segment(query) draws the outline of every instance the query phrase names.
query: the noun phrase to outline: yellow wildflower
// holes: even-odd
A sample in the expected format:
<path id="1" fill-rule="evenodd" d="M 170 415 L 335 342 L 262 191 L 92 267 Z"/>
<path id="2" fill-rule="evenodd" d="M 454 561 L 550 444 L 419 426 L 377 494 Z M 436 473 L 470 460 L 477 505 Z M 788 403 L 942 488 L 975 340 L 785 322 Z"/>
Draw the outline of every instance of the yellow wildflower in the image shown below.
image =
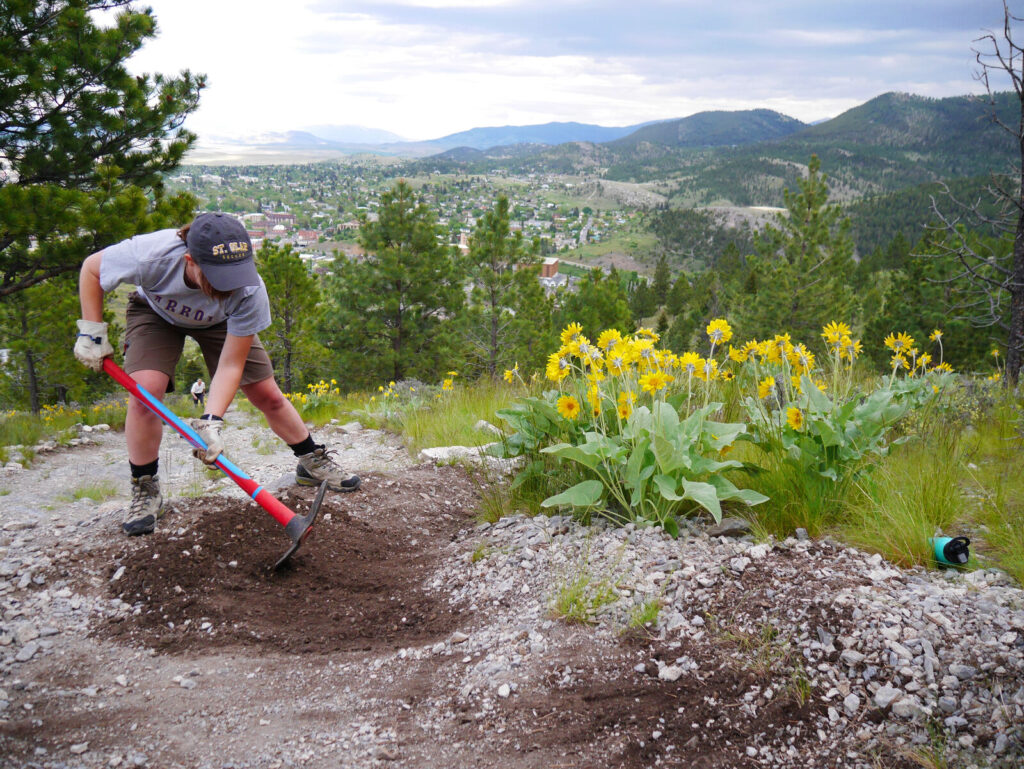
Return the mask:
<path id="1" fill-rule="evenodd" d="M 618 352 L 610 353 L 606 363 L 607 371 L 614 376 L 618 376 L 624 373 L 629 368 L 629 363 L 622 353 Z"/>
<path id="2" fill-rule="evenodd" d="M 716 360 L 712 358 L 708 358 L 703 361 L 703 365 L 699 368 L 696 374 L 702 380 L 710 382 L 718 378 L 718 365 Z"/>
<path id="3" fill-rule="evenodd" d="M 554 353 L 549 357 L 546 369 L 546 375 L 549 380 L 556 382 L 562 381 L 570 372 L 570 364 L 568 358 L 562 356 L 558 353 Z"/>
<path id="4" fill-rule="evenodd" d="M 615 329 L 607 329 L 598 336 L 597 346 L 606 352 L 610 352 L 618 344 L 622 341 L 621 333 Z"/>
<path id="5" fill-rule="evenodd" d="M 731 370 L 723 370 L 720 374 L 721 379 L 725 381 L 730 381 L 734 379 L 735 375 Z"/>
<path id="6" fill-rule="evenodd" d="M 923 370 L 931 363 L 932 359 L 931 355 L 928 353 L 923 353 L 917 358 L 916 362 L 917 366 Z"/>
<path id="7" fill-rule="evenodd" d="M 704 361 L 697 353 L 691 352 L 686 352 L 679 358 L 679 365 L 680 369 L 691 375 L 695 374 L 703 368 Z"/>
<path id="8" fill-rule="evenodd" d="M 884 344 L 895 353 L 907 352 L 914 346 L 915 342 L 906 332 L 900 332 L 897 334 L 890 333 L 884 340 Z"/>
<path id="9" fill-rule="evenodd" d="M 570 395 L 563 395 L 557 401 L 556 406 L 559 413 L 565 418 L 574 420 L 578 417 L 580 410 L 580 405 L 576 398 Z"/>
<path id="10" fill-rule="evenodd" d="M 758 397 L 762 399 L 766 398 L 772 393 L 775 383 L 774 377 L 769 376 L 762 380 L 758 385 Z"/>
<path id="11" fill-rule="evenodd" d="M 453 391 L 453 378 L 447 378 L 443 380 L 442 389 L 444 391 Z"/>
<path id="12" fill-rule="evenodd" d="M 787 424 L 795 430 L 801 430 L 804 424 L 804 417 L 802 412 L 799 408 L 793 407 L 789 407 L 787 410 Z"/>
<path id="13" fill-rule="evenodd" d="M 582 328 L 580 324 L 576 322 L 572 322 L 561 332 L 560 339 L 563 345 L 567 344 L 574 340 L 578 337 L 582 335 Z"/>
<path id="14" fill-rule="evenodd" d="M 651 329 L 644 327 L 642 327 L 635 332 L 634 337 L 637 340 L 648 340 L 653 343 L 659 341 L 660 337 L 656 332 Z"/>
<path id="15" fill-rule="evenodd" d="M 516 377 L 518 373 L 518 363 L 516 362 L 512 369 L 506 369 L 503 376 L 506 383 L 512 383 Z"/>
<path id="16" fill-rule="evenodd" d="M 838 323 L 833 321 L 823 327 L 821 335 L 826 342 L 837 347 L 839 342 L 844 336 L 849 337 L 852 333 L 848 325 L 844 323 Z"/>
<path id="17" fill-rule="evenodd" d="M 732 338 L 733 333 L 727 321 L 722 318 L 712 320 L 706 328 L 706 332 L 713 343 L 717 345 L 728 342 Z"/>
<path id="18" fill-rule="evenodd" d="M 673 379 L 673 377 L 660 370 L 656 370 L 640 376 L 639 382 L 641 389 L 652 394 L 665 388 Z"/>
<path id="19" fill-rule="evenodd" d="M 736 362 L 742 363 L 748 360 L 749 352 L 746 346 L 737 349 L 730 344 L 728 354 L 730 359 Z"/>
<path id="20" fill-rule="evenodd" d="M 936 328 L 929 336 L 929 338 L 932 342 L 941 340 L 943 333 L 940 329 Z"/>

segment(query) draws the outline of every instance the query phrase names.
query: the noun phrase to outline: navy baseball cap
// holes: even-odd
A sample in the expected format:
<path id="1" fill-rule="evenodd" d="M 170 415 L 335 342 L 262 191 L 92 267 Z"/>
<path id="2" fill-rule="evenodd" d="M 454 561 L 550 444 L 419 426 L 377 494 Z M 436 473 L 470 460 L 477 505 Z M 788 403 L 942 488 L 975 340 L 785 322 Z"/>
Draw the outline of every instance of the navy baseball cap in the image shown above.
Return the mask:
<path id="1" fill-rule="evenodd" d="M 233 217 L 222 213 L 203 213 L 196 217 L 189 228 L 186 241 L 187 251 L 200 266 L 209 283 L 218 291 L 229 291 L 248 286 L 259 286 L 260 280 L 255 266 L 252 244 L 243 224 Z"/>

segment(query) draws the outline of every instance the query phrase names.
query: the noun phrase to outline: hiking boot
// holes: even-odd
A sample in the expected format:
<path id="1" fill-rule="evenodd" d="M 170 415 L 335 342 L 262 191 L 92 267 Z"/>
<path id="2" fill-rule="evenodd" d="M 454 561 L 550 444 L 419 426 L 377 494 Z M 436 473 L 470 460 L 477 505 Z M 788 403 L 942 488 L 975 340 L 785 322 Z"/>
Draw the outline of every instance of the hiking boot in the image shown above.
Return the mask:
<path id="1" fill-rule="evenodd" d="M 313 452 L 298 456 L 299 462 L 296 472 L 296 481 L 298 485 L 309 486 L 318 486 L 326 480 L 329 489 L 339 492 L 350 492 L 358 489 L 361 482 L 359 477 L 342 469 L 332 458 L 333 451 L 329 451 L 323 446 L 319 446 Z"/>
<path id="2" fill-rule="evenodd" d="M 130 536 L 134 536 L 153 533 L 156 522 L 163 513 L 163 501 L 157 476 L 147 476 L 132 479 L 132 500 L 126 516 L 126 520 L 122 525 L 123 531 Z"/>

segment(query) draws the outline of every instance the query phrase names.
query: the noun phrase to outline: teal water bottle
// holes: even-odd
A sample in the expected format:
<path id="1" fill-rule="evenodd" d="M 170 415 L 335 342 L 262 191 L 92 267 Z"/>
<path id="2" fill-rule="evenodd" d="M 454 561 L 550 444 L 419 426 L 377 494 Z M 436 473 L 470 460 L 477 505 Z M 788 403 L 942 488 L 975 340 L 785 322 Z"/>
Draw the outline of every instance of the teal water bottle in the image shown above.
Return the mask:
<path id="1" fill-rule="evenodd" d="M 933 549 L 936 560 L 941 564 L 961 566 L 967 563 L 969 559 L 969 548 L 970 540 L 962 536 L 952 538 L 946 537 L 933 537 L 928 540 Z"/>

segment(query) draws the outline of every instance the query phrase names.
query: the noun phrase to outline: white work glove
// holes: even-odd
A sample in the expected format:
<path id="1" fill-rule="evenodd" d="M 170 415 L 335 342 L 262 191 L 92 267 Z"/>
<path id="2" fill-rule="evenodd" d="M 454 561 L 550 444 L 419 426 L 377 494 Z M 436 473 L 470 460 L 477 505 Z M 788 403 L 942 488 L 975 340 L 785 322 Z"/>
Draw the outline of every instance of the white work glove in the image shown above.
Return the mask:
<path id="1" fill-rule="evenodd" d="M 74 355 L 82 364 L 96 371 L 101 371 L 104 358 L 112 355 L 114 351 L 108 340 L 108 323 L 78 319 L 77 326 L 79 331 L 74 348 Z"/>
<path id="2" fill-rule="evenodd" d="M 221 435 L 221 430 L 224 424 L 222 420 L 207 418 L 197 418 L 189 420 L 189 425 L 200 435 L 207 447 L 205 451 L 195 447 L 192 452 L 194 456 L 207 464 L 213 465 L 217 458 L 224 450 L 224 445 Z"/>

